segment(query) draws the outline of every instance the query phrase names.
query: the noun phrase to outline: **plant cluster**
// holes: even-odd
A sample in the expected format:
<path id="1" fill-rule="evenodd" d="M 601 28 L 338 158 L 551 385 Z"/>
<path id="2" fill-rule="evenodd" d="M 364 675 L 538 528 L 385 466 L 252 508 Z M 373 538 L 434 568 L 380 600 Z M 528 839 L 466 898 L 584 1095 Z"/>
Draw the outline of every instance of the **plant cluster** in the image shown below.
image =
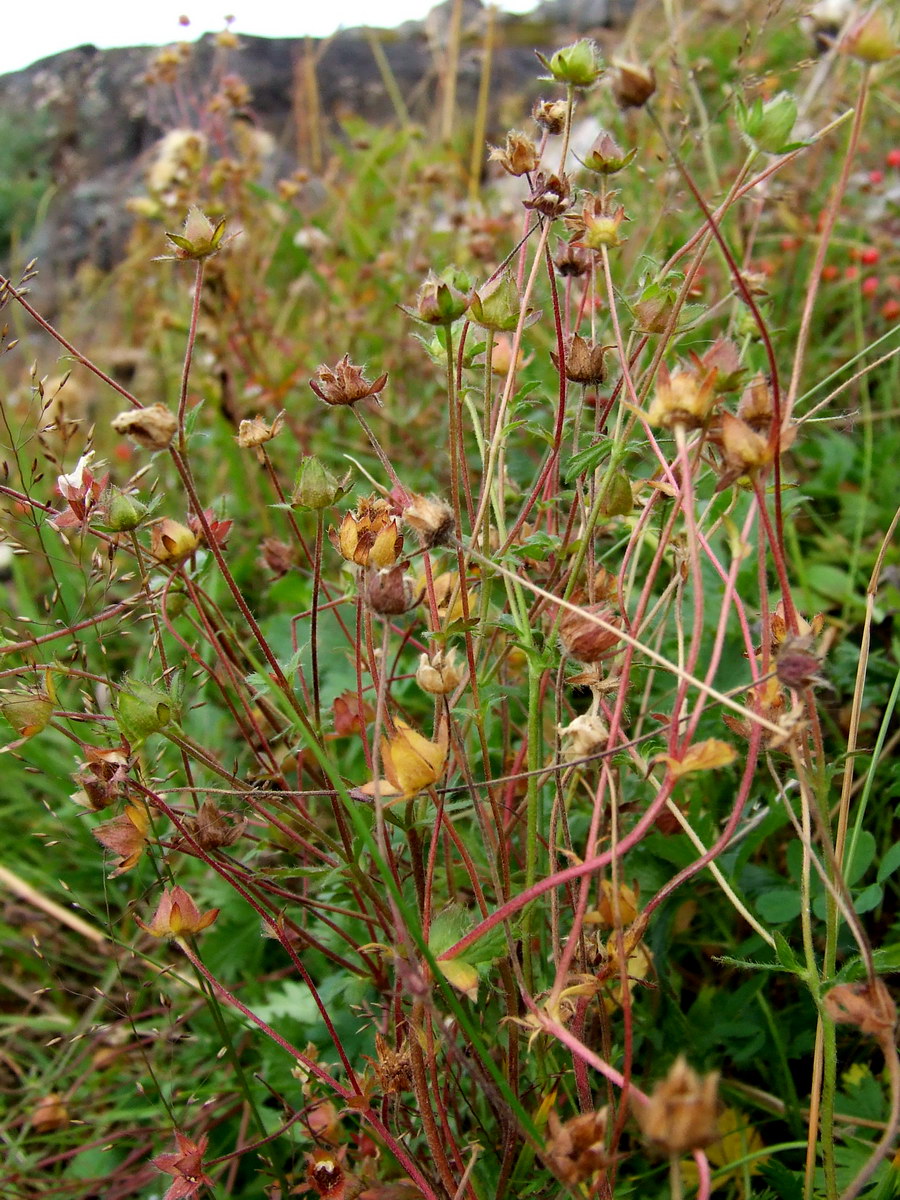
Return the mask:
<path id="1" fill-rule="evenodd" d="M 226 57 L 239 47 L 229 30 L 208 93 L 186 102 L 179 84 L 187 50 L 164 51 L 146 84 L 179 99 L 179 119 L 151 165 L 128 261 L 53 327 L 28 299 L 34 264 L 2 284 L 4 366 L 19 363 L 35 331 L 56 341 L 64 373 L 35 368 L 2 404 L 5 567 L 0 711 L 8 727 L 5 774 L 9 1054 L 3 1054 L 3 1189 L 19 1197 L 324 1197 L 330 1200 L 486 1200 L 490 1197 L 888 1197 L 896 1194 L 900 1088 L 896 1011 L 885 976 L 898 966 L 895 711 L 900 682 L 895 492 L 898 325 L 855 279 L 838 295 L 828 268 L 843 253 L 895 277 L 897 208 L 868 162 L 897 166 L 882 138 L 900 102 L 895 35 L 878 10 L 852 15 L 817 59 L 775 20 L 739 45 L 667 4 L 669 42 L 654 54 L 631 32 L 610 61 L 586 38 L 542 58 L 544 98 L 488 152 L 494 182 L 467 168 L 466 125 L 434 138 L 405 119 L 381 131 L 349 118 L 322 167 L 263 186 L 267 142 L 244 119 L 253 99 Z"/>

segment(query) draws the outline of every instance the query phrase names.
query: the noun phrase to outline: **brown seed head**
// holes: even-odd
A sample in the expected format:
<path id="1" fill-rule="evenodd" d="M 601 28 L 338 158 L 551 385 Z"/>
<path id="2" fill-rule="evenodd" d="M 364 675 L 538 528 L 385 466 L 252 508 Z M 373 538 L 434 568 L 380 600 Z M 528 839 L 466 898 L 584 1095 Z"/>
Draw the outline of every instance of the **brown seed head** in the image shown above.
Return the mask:
<path id="1" fill-rule="evenodd" d="M 559 217 L 569 209 L 573 202 L 571 186 L 568 176 L 541 172 L 537 172 L 534 177 L 531 197 L 522 202 L 525 208 L 539 212 L 551 219 Z"/>
<path id="2" fill-rule="evenodd" d="M 566 611 L 559 628 L 560 640 L 567 655 L 581 663 L 592 663 L 600 660 L 619 647 L 621 640 L 619 634 L 622 625 L 621 618 L 610 605 L 594 604 L 585 607 L 578 612 Z M 597 619 L 602 620 L 604 625 L 599 624 Z"/>
<path id="3" fill-rule="evenodd" d="M 156 451 L 167 449 L 171 443 L 177 430 L 177 417 L 162 404 L 156 403 L 142 409 L 134 409 L 123 412 L 114 417 L 111 423 L 113 430 L 128 437 L 143 447 Z"/>
<path id="4" fill-rule="evenodd" d="M 426 653 L 421 653 L 419 666 L 416 672 L 416 681 L 423 691 L 433 695 L 447 695 L 454 691 L 461 681 L 464 674 L 455 663 L 455 649 L 446 652 L 440 648 L 430 656 Z"/>
<path id="5" fill-rule="evenodd" d="M 455 517 L 452 509 L 446 501 L 433 497 L 414 495 L 411 503 L 403 510 L 403 518 L 408 525 L 414 529 L 423 548 L 428 549 L 449 544 L 455 535 Z"/>
<path id="6" fill-rule="evenodd" d="M 715 389 L 715 368 L 704 375 L 693 369 L 683 369 L 671 374 L 665 364 L 661 364 L 658 372 L 656 392 L 647 413 L 647 419 L 650 424 L 670 428 L 681 425 L 688 429 L 702 428 L 709 418 L 716 398 Z"/>
<path id="7" fill-rule="evenodd" d="M 533 172 L 541 160 L 535 143 L 524 134 L 513 129 L 506 136 L 506 144 L 504 148 L 490 147 L 489 161 L 496 161 L 511 176 L 522 176 Z"/>
<path id="8" fill-rule="evenodd" d="M 405 573 L 408 563 L 402 562 L 382 570 L 369 569 L 366 574 L 364 585 L 364 597 L 367 605 L 372 611 L 381 615 L 397 615 L 407 612 L 419 602 L 420 594 L 413 580 Z"/>
<path id="9" fill-rule="evenodd" d="M 617 104 L 624 109 L 644 106 L 656 90 L 655 74 L 652 68 L 618 59 L 613 59 L 612 92 Z"/>
<path id="10" fill-rule="evenodd" d="M 541 99 L 534 104 L 532 111 L 532 116 L 536 123 L 544 129 L 551 135 L 557 135 L 562 133 L 565 127 L 567 108 L 565 101 L 548 101 Z"/>
<path id="11" fill-rule="evenodd" d="M 608 1121 L 608 1111 L 605 1107 L 600 1110 L 580 1114 L 562 1124 L 555 1111 L 551 1110 L 548 1116 L 548 1130 L 550 1135 L 545 1148 L 545 1154 L 548 1165 L 563 1182 L 573 1185 L 592 1180 L 597 1173 L 611 1165 L 612 1161 L 606 1149 L 606 1136 Z"/>
<path id="12" fill-rule="evenodd" d="M 690 1066 L 681 1054 L 673 1064 L 664 1080 L 658 1082 L 648 1100 L 634 1104 L 634 1113 L 646 1141 L 659 1152 L 670 1157 L 679 1157 L 695 1149 L 702 1149 L 718 1139 L 717 1118 L 717 1071 L 701 1077 Z"/>
<path id="13" fill-rule="evenodd" d="M 605 357 L 610 347 L 599 345 L 582 337 L 577 333 L 567 340 L 564 366 L 567 379 L 572 382 L 588 385 L 598 385 L 606 379 L 607 373 Z M 556 368 L 560 370 L 560 358 L 555 352 L 551 350 L 551 358 Z"/>
<path id="14" fill-rule="evenodd" d="M 309 386 L 320 399 L 332 406 L 343 406 L 352 405 L 362 399 L 369 397 L 378 400 L 378 395 L 385 387 L 388 377 L 386 373 L 373 382 L 364 378 L 363 373 L 364 367 L 350 363 L 349 354 L 345 355 L 333 368 L 323 365 L 318 368 L 314 379 L 309 380 Z"/>

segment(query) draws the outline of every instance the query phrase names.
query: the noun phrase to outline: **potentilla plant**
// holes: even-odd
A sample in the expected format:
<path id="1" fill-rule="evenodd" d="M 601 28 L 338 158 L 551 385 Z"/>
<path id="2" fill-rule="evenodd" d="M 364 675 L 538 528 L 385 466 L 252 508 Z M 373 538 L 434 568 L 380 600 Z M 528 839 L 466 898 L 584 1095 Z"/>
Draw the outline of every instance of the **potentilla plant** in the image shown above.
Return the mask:
<path id="1" fill-rule="evenodd" d="M 897 661 L 878 587 L 894 573 L 891 514 L 862 494 L 875 477 L 874 397 L 867 391 L 864 466 L 832 528 L 801 497 L 817 485 L 803 455 L 837 458 L 818 431 L 842 390 L 896 369 L 897 341 L 869 347 L 861 324 L 849 383 L 823 374 L 815 326 L 822 268 L 859 153 L 873 77 L 891 88 L 890 55 L 863 54 L 878 23 L 857 23 L 802 89 L 797 55 L 766 88 L 709 81 L 671 11 L 672 51 L 645 62 L 631 43 L 611 62 L 586 38 L 542 56 L 544 97 L 487 155 L 517 190 L 512 216 L 487 190 L 402 264 L 345 214 L 384 181 L 366 140 L 330 180 L 335 200 L 330 261 L 287 187 L 266 205 L 240 205 L 241 229 L 193 196 L 146 268 L 165 277 L 165 344 L 177 331 L 181 353 L 162 396 L 132 391 L 38 313 L 22 284 L 2 280 L 4 307 L 48 333 L 115 404 L 60 451 L 50 419 L 3 412 L 10 449 L 1 491 L 15 566 L 2 648 L 10 779 L 40 780 L 47 863 L 81 838 L 68 887 L 89 920 L 11 870 L 18 896 L 103 955 L 102 983 L 84 986 L 89 960 L 15 960 L 21 977 L 80 996 L 72 1012 L 52 1011 L 65 1046 L 52 1064 L 24 1034 L 38 1083 L 9 1129 L 9 1184 L 25 1195 L 418 1197 L 682 1195 L 889 1195 L 900 1106 L 895 1007 L 885 975 L 897 945 L 888 901 L 900 855 L 874 781 L 891 748 Z M 788 333 L 771 318 L 776 283 L 756 263 L 793 186 L 832 157 L 801 304 Z M 302 250 L 286 297 L 272 246 Z M 852 113 L 833 119 L 830 83 L 855 89 Z M 822 560 L 832 546 L 847 546 L 842 592 Z M 447 164 L 436 161 L 395 185 L 430 187 Z M 571 148 L 583 117 L 598 127 L 583 156 Z M 391 143 L 405 171 L 416 138 Z M 22 449 L 33 438 L 52 472 Z"/>

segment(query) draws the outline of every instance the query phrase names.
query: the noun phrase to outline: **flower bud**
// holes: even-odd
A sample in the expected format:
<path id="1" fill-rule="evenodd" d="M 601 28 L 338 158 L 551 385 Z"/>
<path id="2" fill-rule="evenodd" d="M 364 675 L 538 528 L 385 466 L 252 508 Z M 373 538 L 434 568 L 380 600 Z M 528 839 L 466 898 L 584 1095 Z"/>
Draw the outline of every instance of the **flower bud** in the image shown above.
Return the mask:
<path id="1" fill-rule="evenodd" d="M 887 61 L 900 54 L 900 45 L 896 34 L 881 7 L 874 7 L 857 19 L 840 44 L 839 48 L 842 53 L 850 55 L 868 63 L 878 63 Z"/>
<path id="2" fill-rule="evenodd" d="M 409 315 L 426 324 L 437 326 L 446 326 L 451 324 L 465 313 L 470 303 L 468 294 L 469 284 L 468 278 L 464 273 L 451 268 L 440 277 L 431 272 L 420 287 L 413 308 L 401 307 Z"/>
<path id="3" fill-rule="evenodd" d="M 665 1079 L 657 1083 L 648 1100 L 634 1104 L 635 1116 L 646 1141 L 661 1153 L 671 1157 L 680 1157 L 694 1149 L 702 1149 L 718 1139 L 717 1116 L 717 1095 L 718 1073 L 714 1072 L 702 1078 L 689 1066 L 683 1056 L 678 1056 Z"/>
<path id="4" fill-rule="evenodd" d="M 515 330 L 519 322 L 521 310 L 521 300 L 514 280 L 509 270 L 505 272 L 473 293 L 470 307 L 470 316 L 477 324 L 495 332 L 509 332 Z M 535 314 L 529 319 L 537 319 Z"/>
<path id="5" fill-rule="evenodd" d="M 199 207 L 191 206 L 181 234 L 166 233 L 166 237 L 175 248 L 175 258 L 182 260 L 202 260 L 215 254 L 220 248 L 225 228 L 225 218 L 220 219 L 215 226 Z"/>
<path id="6" fill-rule="evenodd" d="M 107 529 L 113 532 L 122 532 L 134 530 L 142 523 L 148 512 L 148 506 L 140 501 L 134 496 L 126 493 L 118 488 L 110 488 L 105 525 Z"/>
<path id="7" fill-rule="evenodd" d="M 419 666 L 416 672 L 416 681 L 422 690 L 433 695 L 447 695 L 454 691 L 461 681 L 463 674 L 454 661 L 456 652 L 454 648 L 448 652 L 438 649 L 430 656 L 426 653 L 421 654 Z"/>
<path id="8" fill-rule="evenodd" d="M 584 38 L 559 50 L 549 59 L 537 52 L 537 56 L 554 81 L 577 88 L 587 88 L 595 84 L 603 73 L 602 59 L 596 44 L 592 39 Z"/>
<path id="9" fill-rule="evenodd" d="M 634 503 L 633 493 L 630 481 L 625 471 L 617 468 L 608 481 L 599 502 L 599 509 L 602 515 L 608 517 L 627 515 L 632 510 Z"/>
<path id="10" fill-rule="evenodd" d="M 598 135 L 583 161 L 585 167 L 592 171 L 606 176 L 614 174 L 620 171 L 630 164 L 638 152 L 636 146 L 627 152 L 623 151 L 611 134 L 604 131 Z"/>
<path id="11" fill-rule="evenodd" d="M 49 694 L 43 690 L 12 692 L 0 695 L 0 712 L 20 738 L 27 739 L 41 732 L 49 722 L 54 712 L 54 703 Z"/>
<path id="12" fill-rule="evenodd" d="M 172 693 L 137 680 L 128 680 L 118 693 L 115 703 L 115 719 L 121 734 L 133 745 L 141 744 L 150 734 L 162 731 L 177 715 L 178 703 Z"/>
<path id="13" fill-rule="evenodd" d="M 621 619 L 609 605 L 596 604 L 587 606 L 576 612 L 567 609 L 559 627 L 560 640 L 566 655 L 582 663 L 592 663 L 600 660 L 620 645 Z M 602 626 L 593 618 L 600 618 L 607 627 Z"/>
<path id="14" fill-rule="evenodd" d="M 201 535 L 171 518 L 164 518 L 153 525 L 151 529 L 150 553 L 160 562 L 175 565 L 189 558 L 200 546 Z"/>
<path id="15" fill-rule="evenodd" d="M 156 451 L 167 449 L 171 443 L 178 427 L 176 416 L 162 404 L 156 403 L 145 408 L 128 410 L 115 416 L 111 423 L 113 430 L 130 438 L 138 444 L 148 449 Z"/>
<path id="16" fill-rule="evenodd" d="M 318 511 L 334 505 L 347 491 L 325 467 L 315 455 L 302 458 L 290 500 L 291 507 Z"/>
<path id="17" fill-rule="evenodd" d="M 765 102 L 758 98 L 748 107 L 736 96 L 736 118 L 741 134 L 750 145 L 763 152 L 774 154 L 782 153 L 797 119 L 797 102 L 790 93 L 783 92 Z"/>
<path id="18" fill-rule="evenodd" d="M 652 68 L 613 58 L 612 63 L 614 70 L 612 81 L 612 90 L 615 101 L 621 109 L 643 107 L 656 90 L 655 76 Z"/>
<path id="19" fill-rule="evenodd" d="M 363 593 L 366 604 L 373 612 L 386 616 L 403 614 L 417 605 L 420 595 L 413 581 L 405 572 L 408 564 L 403 562 L 382 570 L 368 570 L 365 577 Z"/>

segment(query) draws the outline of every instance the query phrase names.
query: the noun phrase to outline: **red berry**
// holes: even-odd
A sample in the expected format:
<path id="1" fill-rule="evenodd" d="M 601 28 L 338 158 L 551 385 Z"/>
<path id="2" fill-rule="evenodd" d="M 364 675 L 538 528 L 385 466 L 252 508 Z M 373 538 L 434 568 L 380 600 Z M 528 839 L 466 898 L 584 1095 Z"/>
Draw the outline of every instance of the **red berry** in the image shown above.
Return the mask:
<path id="1" fill-rule="evenodd" d="M 873 296 L 877 293 L 879 286 L 879 279 L 875 276 L 868 276 L 862 283 L 861 290 L 864 295 L 869 297 Z"/>
<path id="2" fill-rule="evenodd" d="M 884 180 L 884 172 L 879 169 L 874 169 L 868 172 L 868 180 L 871 185 L 880 185 Z"/>
<path id="3" fill-rule="evenodd" d="M 891 168 L 900 168 L 900 148 L 889 151 L 886 157 L 886 165 Z"/>
<path id="4" fill-rule="evenodd" d="M 856 280 L 859 276 L 859 268 L 855 266 L 849 266 L 845 268 L 843 275 L 845 280 L 850 281 Z"/>
<path id="5" fill-rule="evenodd" d="M 821 274 L 821 277 L 824 282 L 830 282 L 838 278 L 839 272 L 837 266 L 833 264 L 828 264 L 823 267 Z"/>
<path id="6" fill-rule="evenodd" d="M 880 313 L 883 318 L 888 321 L 894 321 L 900 318 L 900 300 L 893 298 L 888 298 L 881 307 Z"/>
<path id="7" fill-rule="evenodd" d="M 878 262 L 880 257 L 880 251 L 875 247 L 866 247 L 859 255 L 859 259 L 863 264 L 872 265 Z"/>
<path id="8" fill-rule="evenodd" d="M 787 252 L 797 249 L 800 244 L 800 239 L 792 236 L 784 236 L 780 242 L 780 247 L 782 251 Z"/>

